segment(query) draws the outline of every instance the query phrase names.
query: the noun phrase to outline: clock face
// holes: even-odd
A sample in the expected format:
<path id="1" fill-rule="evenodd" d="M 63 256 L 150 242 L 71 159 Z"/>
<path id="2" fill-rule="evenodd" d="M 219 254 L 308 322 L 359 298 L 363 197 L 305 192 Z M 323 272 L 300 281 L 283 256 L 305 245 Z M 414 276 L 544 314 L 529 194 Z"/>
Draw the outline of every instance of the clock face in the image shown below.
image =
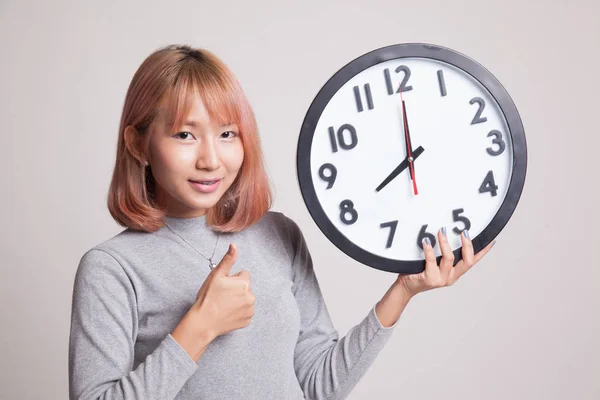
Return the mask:
<path id="1" fill-rule="evenodd" d="M 437 230 L 446 226 L 450 244 L 459 260 L 461 246 L 460 233 L 467 228 L 477 251 L 494 238 L 512 214 L 524 183 L 525 165 L 525 143 L 522 125 L 512 102 L 500 84 L 479 64 L 452 50 L 425 45 L 397 45 L 371 52 L 347 65 L 328 82 L 312 104 L 301 132 L 298 151 L 298 170 L 300 186 L 308 208 L 318 225 L 333 243 L 352 257 L 375 268 L 396 272 L 419 272 L 424 266 L 421 241 L 425 236 L 431 240 L 438 255 Z"/>

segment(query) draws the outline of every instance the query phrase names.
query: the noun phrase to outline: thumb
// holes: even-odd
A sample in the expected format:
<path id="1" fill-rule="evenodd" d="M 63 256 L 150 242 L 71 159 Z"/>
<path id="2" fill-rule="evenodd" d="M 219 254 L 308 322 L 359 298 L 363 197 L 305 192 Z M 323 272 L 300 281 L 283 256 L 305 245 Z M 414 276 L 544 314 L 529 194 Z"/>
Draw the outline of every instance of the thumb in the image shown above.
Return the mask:
<path id="1" fill-rule="evenodd" d="M 233 264 L 237 261 L 237 249 L 234 244 L 230 244 L 227 252 L 217 266 L 214 268 L 213 273 L 216 273 L 220 275 L 228 276 Z"/>

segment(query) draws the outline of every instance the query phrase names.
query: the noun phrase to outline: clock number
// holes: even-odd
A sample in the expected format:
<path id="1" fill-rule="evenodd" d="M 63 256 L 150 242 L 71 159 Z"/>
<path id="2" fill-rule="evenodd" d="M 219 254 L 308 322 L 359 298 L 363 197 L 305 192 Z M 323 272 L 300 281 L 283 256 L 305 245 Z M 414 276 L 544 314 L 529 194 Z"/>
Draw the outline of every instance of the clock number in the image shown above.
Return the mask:
<path id="1" fill-rule="evenodd" d="M 476 97 L 472 99 L 471 98 L 470 103 L 471 105 L 477 103 L 479 104 L 479 108 L 474 118 L 471 122 L 471 125 L 482 123 L 487 121 L 487 117 L 481 117 L 481 115 L 486 104 L 484 100 L 482 98 Z"/>
<path id="2" fill-rule="evenodd" d="M 461 222 L 465 225 L 463 229 L 459 229 L 455 226 L 452 231 L 459 235 L 465 230 L 469 230 L 471 228 L 471 224 L 469 219 L 464 216 L 459 215 L 464 212 L 464 209 L 460 208 L 460 209 L 453 210 L 452 215 L 453 213 L 453 220 L 456 222 Z"/>
<path id="3" fill-rule="evenodd" d="M 353 202 L 349 200 L 343 200 L 340 204 L 340 217 L 341 221 L 347 225 L 353 224 L 357 221 L 358 217 L 358 213 L 354 208 Z M 350 218 L 348 220 L 346 217 L 347 214 L 350 214 Z"/>
<path id="4" fill-rule="evenodd" d="M 392 246 L 393 240 L 397 226 L 398 222 L 398 220 L 394 220 L 396 221 L 385 222 L 380 224 L 380 228 L 390 228 L 390 232 L 387 240 L 386 247 L 386 248 L 390 248 Z"/>
<path id="5" fill-rule="evenodd" d="M 436 243 L 436 239 L 434 235 L 430 233 L 426 232 L 428 225 L 426 224 L 427 225 L 423 225 L 419 233 L 417 240 L 417 244 L 423 251 L 423 246 L 422 242 L 425 237 L 429 238 L 432 247 L 435 247 Z"/>
<path id="6" fill-rule="evenodd" d="M 400 91 L 405 92 L 413 90 L 413 86 L 406 86 L 411 75 L 410 68 L 404 65 L 398 66 L 395 71 L 397 73 L 404 72 L 404 77 L 401 83 L 399 88 L 397 89 L 396 93 L 400 93 Z M 393 95 L 394 93 L 390 73 L 388 67 L 384 71 L 384 75 L 386 83 L 387 90 L 389 95 Z"/>
<path id="7" fill-rule="evenodd" d="M 357 144 L 358 140 L 356 130 L 352 125 L 348 124 L 344 124 L 338 129 L 337 134 L 337 140 L 334 127 L 329 127 L 329 136 L 332 149 L 334 153 L 338 151 L 338 143 L 341 148 L 345 150 L 349 150 L 354 148 Z M 350 142 L 348 143 L 344 134 L 347 130 L 350 134 Z"/>
<path id="8" fill-rule="evenodd" d="M 360 91 L 359 86 L 354 86 L 353 90 L 355 98 L 357 109 L 358 112 L 362 112 L 364 110 L 363 107 Z M 369 83 L 368 83 L 364 85 L 364 87 L 368 109 L 372 110 L 374 107 L 371 91 Z"/>
<path id="9" fill-rule="evenodd" d="M 439 82 L 440 92 L 442 97 L 446 96 L 447 94 L 444 76 L 443 73 L 443 69 L 442 71 L 441 69 L 437 71 L 438 80 Z"/>
<path id="10" fill-rule="evenodd" d="M 335 166 L 334 165 L 329 163 L 326 163 L 321 166 L 319 170 L 319 174 L 320 178 L 328 183 L 328 185 L 326 189 L 330 189 L 333 185 L 336 179 L 337 174 L 337 170 Z M 327 175 L 325 175 L 325 171 L 327 171 L 330 173 Z"/>
<path id="11" fill-rule="evenodd" d="M 479 189 L 480 194 L 481 193 L 490 192 L 493 197 L 497 195 L 497 191 L 498 187 L 495 182 L 494 178 L 493 171 L 490 170 L 487 174 L 484 180 Z"/>
<path id="12" fill-rule="evenodd" d="M 494 140 L 491 143 L 496 144 L 500 147 L 496 150 L 495 150 L 491 147 L 490 147 L 486 149 L 489 154 L 493 156 L 495 156 L 499 155 L 503 153 L 506 147 L 506 145 L 504 141 L 503 140 L 502 133 L 497 130 L 493 130 L 488 133 L 487 137 L 495 136 Z"/>
<path id="13" fill-rule="evenodd" d="M 461 215 L 464 211 L 464 209 L 460 208 L 452 211 L 453 219 L 456 222 L 461 222 L 464 224 L 464 228 L 460 230 L 457 226 L 453 228 L 453 232 L 460 235 L 464 230 L 468 230 L 471 228 L 471 224 L 470 220 L 466 217 Z M 417 246 L 423 250 L 423 246 L 422 242 L 425 237 L 429 238 L 432 247 L 435 247 L 436 243 L 436 239 L 435 235 L 430 233 L 426 231 L 428 224 L 422 226 L 417 239 Z M 383 224 L 380 225 L 383 227 Z"/>

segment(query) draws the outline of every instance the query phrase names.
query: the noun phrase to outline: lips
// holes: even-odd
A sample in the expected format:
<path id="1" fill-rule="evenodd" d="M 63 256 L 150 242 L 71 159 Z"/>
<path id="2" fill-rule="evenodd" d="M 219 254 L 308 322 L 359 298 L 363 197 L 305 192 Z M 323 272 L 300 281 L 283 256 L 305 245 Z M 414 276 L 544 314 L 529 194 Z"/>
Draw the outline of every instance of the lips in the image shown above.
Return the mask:
<path id="1" fill-rule="evenodd" d="M 199 192 L 204 193 L 211 193 L 217 190 L 220 185 L 220 183 L 221 179 L 217 179 L 213 181 L 202 180 L 200 181 L 194 181 L 190 180 L 191 186 L 196 190 Z"/>
<path id="2" fill-rule="evenodd" d="M 190 180 L 191 182 L 198 183 L 216 182 L 220 181 L 222 179 L 220 178 L 208 178 L 210 179 L 194 180 Z"/>

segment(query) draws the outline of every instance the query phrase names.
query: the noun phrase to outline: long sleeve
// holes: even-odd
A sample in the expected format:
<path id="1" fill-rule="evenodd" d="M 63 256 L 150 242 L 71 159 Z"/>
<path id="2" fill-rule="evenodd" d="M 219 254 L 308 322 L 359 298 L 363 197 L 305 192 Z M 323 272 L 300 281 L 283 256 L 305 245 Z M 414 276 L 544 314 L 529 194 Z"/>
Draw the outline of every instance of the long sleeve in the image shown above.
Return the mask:
<path id="1" fill-rule="evenodd" d="M 173 399 L 198 366 L 169 333 L 151 354 L 133 370 L 134 358 L 134 347 L 138 326 L 136 294 L 132 283 L 125 271 L 114 257 L 103 250 L 91 249 L 82 257 L 75 276 L 72 304 L 72 311 L 69 344 L 69 387 L 70 399 Z"/>
<path id="2" fill-rule="evenodd" d="M 357 325 L 350 329 L 346 336 L 340 339 L 337 331 L 333 325 L 322 295 L 313 267 L 311 257 L 302 233 L 294 221 L 285 217 L 292 245 L 294 280 L 293 290 L 300 312 L 301 325 L 294 356 L 294 366 L 298 380 L 306 398 L 312 400 L 324 400 L 345 399 L 372 364 L 380 351 L 386 343 L 398 322 L 390 327 L 384 327 L 377 318 L 374 305 L 366 317 Z"/>

